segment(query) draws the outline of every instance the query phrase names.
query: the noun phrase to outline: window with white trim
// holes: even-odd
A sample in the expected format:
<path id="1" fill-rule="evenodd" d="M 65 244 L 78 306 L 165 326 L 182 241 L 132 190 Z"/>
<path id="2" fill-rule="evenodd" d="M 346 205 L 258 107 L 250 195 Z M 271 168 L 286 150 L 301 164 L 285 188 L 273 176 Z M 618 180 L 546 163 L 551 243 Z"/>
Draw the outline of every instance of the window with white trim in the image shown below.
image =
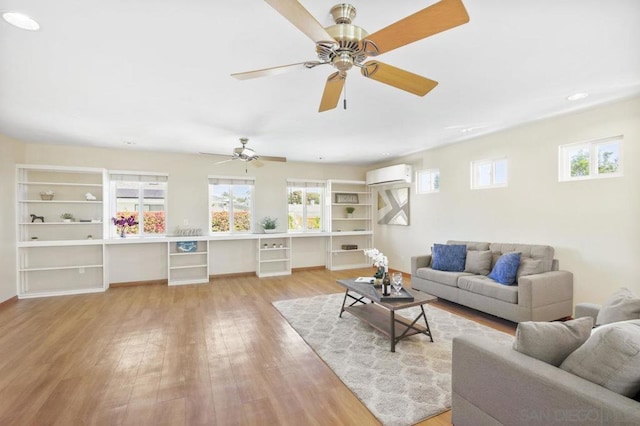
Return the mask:
<path id="1" fill-rule="evenodd" d="M 109 236 L 114 237 L 120 234 L 143 236 L 157 236 L 166 235 L 166 223 L 168 175 L 160 173 L 124 171 L 109 171 L 110 189 L 110 207 L 111 217 L 121 221 L 133 217 L 128 223 L 139 222 L 134 225 L 112 225 Z"/>
<path id="2" fill-rule="evenodd" d="M 427 169 L 425 170 L 420 170 L 416 172 L 416 194 L 422 194 L 439 192 L 439 169 Z"/>
<path id="3" fill-rule="evenodd" d="M 251 233 L 253 229 L 253 205 L 255 182 L 255 178 L 237 177 L 209 176 L 209 208 L 210 226 L 209 230 L 211 234 L 228 233 Z"/>
<path id="4" fill-rule="evenodd" d="M 559 148 L 559 181 L 569 181 L 608 177 L 615 177 L 622 176 L 622 149 L 623 135 L 610 138 L 602 139 L 592 141 L 562 145 Z"/>
<path id="5" fill-rule="evenodd" d="M 287 180 L 288 204 L 288 231 L 293 232 L 320 232 L 323 228 L 323 220 L 325 181 L 290 179 Z"/>
<path id="6" fill-rule="evenodd" d="M 507 186 L 508 178 L 508 160 L 505 158 L 500 158 L 498 159 L 492 159 L 473 161 L 471 164 L 471 189 L 479 189 L 505 187 Z"/>

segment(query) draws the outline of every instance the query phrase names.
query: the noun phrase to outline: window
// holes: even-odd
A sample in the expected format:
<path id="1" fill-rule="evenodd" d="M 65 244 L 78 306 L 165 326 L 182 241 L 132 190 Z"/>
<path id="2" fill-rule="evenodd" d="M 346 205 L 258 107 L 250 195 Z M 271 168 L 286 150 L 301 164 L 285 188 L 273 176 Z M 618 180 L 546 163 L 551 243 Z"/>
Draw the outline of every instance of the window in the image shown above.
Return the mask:
<path id="1" fill-rule="evenodd" d="M 597 140 L 591 142 L 562 145 L 559 148 L 559 180 L 564 181 L 579 180 L 606 177 L 613 177 L 622 176 L 622 136 Z"/>
<path id="2" fill-rule="evenodd" d="M 110 184 L 111 192 L 110 208 L 112 217 L 133 217 L 138 224 L 131 226 L 125 226 L 124 234 L 141 236 L 150 235 L 157 236 L 166 234 L 166 207 L 168 174 L 137 172 L 115 171 L 110 173 Z M 121 230 L 119 226 L 113 226 L 111 232 L 112 237 L 116 236 Z"/>
<path id="3" fill-rule="evenodd" d="M 288 230 L 296 232 L 320 232 L 323 228 L 323 219 L 324 195 L 325 181 L 296 180 L 288 180 L 287 184 L 288 196 Z"/>
<path id="4" fill-rule="evenodd" d="M 417 194 L 423 194 L 428 193 L 439 192 L 439 169 L 429 169 L 427 170 L 423 170 L 417 171 L 416 176 L 416 190 Z"/>
<path id="5" fill-rule="evenodd" d="M 211 221 L 210 226 L 210 233 L 250 233 L 253 228 L 252 224 L 253 220 L 253 200 L 255 181 L 253 178 L 217 177 L 213 176 L 209 178 L 209 208 Z"/>
<path id="6" fill-rule="evenodd" d="M 475 161 L 471 163 L 471 189 L 478 189 L 502 187 L 507 187 L 508 171 L 508 163 L 506 158 L 500 159 L 492 159 Z"/>

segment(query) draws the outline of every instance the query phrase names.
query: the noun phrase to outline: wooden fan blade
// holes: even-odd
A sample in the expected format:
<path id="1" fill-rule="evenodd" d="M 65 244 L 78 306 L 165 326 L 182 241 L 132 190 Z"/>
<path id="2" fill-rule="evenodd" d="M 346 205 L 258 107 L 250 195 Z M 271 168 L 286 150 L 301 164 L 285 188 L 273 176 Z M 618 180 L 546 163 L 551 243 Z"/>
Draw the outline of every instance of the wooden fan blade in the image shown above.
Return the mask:
<path id="1" fill-rule="evenodd" d="M 314 41 L 314 43 L 335 41 L 315 18 L 296 0 L 264 0 L 271 6 L 296 27 Z"/>
<path id="2" fill-rule="evenodd" d="M 319 109 L 319 113 L 320 112 L 336 108 L 347 76 L 341 76 L 339 72 L 335 72 L 328 77 L 324 90 L 322 98 Z"/>
<path id="3" fill-rule="evenodd" d="M 254 166 L 255 167 L 259 168 L 264 166 L 264 163 L 257 159 L 250 161 L 250 164 Z"/>
<path id="4" fill-rule="evenodd" d="M 437 86 L 438 82 L 429 79 L 393 66 L 376 61 L 367 61 L 360 70 L 364 76 L 414 94 L 419 96 L 423 96 Z"/>
<path id="5" fill-rule="evenodd" d="M 286 157 L 266 156 L 261 155 L 260 154 L 259 159 L 265 161 L 282 162 L 286 162 L 287 161 Z"/>
<path id="6" fill-rule="evenodd" d="M 441 0 L 441 1 L 390 25 L 368 36 L 367 39 L 375 43 L 380 54 L 419 40 L 466 23 L 470 20 L 465 8 L 461 0 Z"/>
<path id="7" fill-rule="evenodd" d="M 288 72 L 296 68 L 300 68 L 301 69 L 305 68 L 305 62 L 287 65 L 274 67 L 251 71 L 246 72 L 234 73 L 230 75 L 235 78 L 240 80 L 244 80 L 261 77 L 277 75 Z"/>

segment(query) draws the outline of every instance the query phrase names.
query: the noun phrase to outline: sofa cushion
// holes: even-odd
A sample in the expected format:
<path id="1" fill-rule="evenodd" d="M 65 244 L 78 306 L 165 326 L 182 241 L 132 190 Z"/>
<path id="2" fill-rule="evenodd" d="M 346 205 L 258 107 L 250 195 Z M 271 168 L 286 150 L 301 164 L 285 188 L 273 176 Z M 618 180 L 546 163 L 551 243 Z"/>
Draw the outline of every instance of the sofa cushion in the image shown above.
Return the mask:
<path id="1" fill-rule="evenodd" d="M 542 261 L 539 259 L 534 259 L 525 257 L 521 257 L 520 262 L 516 275 L 516 280 L 519 280 L 520 277 L 542 273 L 543 272 Z"/>
<path id="2" fill-rule="evenodd" d="M 487 250 L 483 251 L 472 250 L 468 250 L 467 253 L 464 272 L 482 275 L 488 275 L 491 269 L 491 265 L 492 255 L 491 251 Z"/>
<path id="3" fill-rule="evenodd" d="M 466 245 L 468 252 L 469 250 L 473 250 L 482 251 L 489 250 L 490 244 L 491 243 L 485 242 L 463 241 L 449 240 L 446 244 L 453 245 Z"/>
<path id="4" fill-rule="evenodd" d="M 594 321 L 590 316 L 564 322 L 538 322 L 528 321 L 519 323 L 517 329 L 512 349 L 557 367 L 563 362 L 565 358 L 579 347 L 590 337 Z"/>
<path id="5" fill-rule="evenodd" d="M 521 254 L 517 252 L 512 253 L 508 253 L 501 255 L 494 267 L 489 275 L 489 277 L 501 284 L 507 285 L 511 285 L 515 283 L 516 275 L 520 261 Z"/>
<path id="6" fill-rule="evenodd" d="M 508 286 L 502 285 L 485 276 L 473 275 L 468 276 L 461 276 L 458 280 L 458 287 L 463 290 L 506 302 L 517 304 L 518 302 L 518 290 L 517 286 Z"/>
<path id="7" fill-rule="evenodd" d="M 604 302 L 599 311 L 596 320 L 596 325 L 606 324 L 621 321 L 636 319 L 640 319 L 640 298 L 635 297 L 633 293 L 627 288 L 621 288 L 612 295 Z"/>
<path id="8" fill-rule="evenodd" d="M 635 320 L 622 323 L 611 324 L 601 330 L 596 329 L 588 340 L 565 359 L 559 367 L 564 370 L 625 396 L 632 397 L 640 391 L 640 320 Z"/>
<path id="9" fill-rule="evenodd" d="M 468 276 L 473 274 L 462 272 L 452 272 L 435 270 L 431 268 L 418 268 L 416 272 L 417 276 L 424 279 L 437 282 L 446 285 L 453 287 L 457 287 L 458 278 L 462 276 Z"/>
<path id="10" fill-rule="evenodd" d="M 465 267 L 466 253 L 467 252 L 466 245 L 458 245 L 434 244 L 432 252 L 432 268 L 437 270 L 444 271 L 463 272 Z"/>
<path id="11" fill-rule="evenodd" d="M 515 252 L 520 252 L 523 257 L 538 259 L 542 261 L 543 272 L 547 272 L 552 270 L 553 266 L 554 248 L 550 246 L 546 245 L 519 244 L 505 243 L 491 243 L 490 248 L 492 252 L 504 253 Z"/>

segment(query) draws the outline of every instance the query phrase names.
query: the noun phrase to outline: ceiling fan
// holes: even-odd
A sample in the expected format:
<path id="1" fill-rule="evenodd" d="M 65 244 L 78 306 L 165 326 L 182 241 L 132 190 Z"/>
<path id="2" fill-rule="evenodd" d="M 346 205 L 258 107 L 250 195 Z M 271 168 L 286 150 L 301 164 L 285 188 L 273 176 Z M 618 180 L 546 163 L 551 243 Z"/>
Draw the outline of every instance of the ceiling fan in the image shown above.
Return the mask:
<path id="1" fill-rule="evenodd" d="M 240 160 L 246 162 L 250 162 L 257 167 L 261 167 L 264 165 L 258 160 L 261 159 L 267 161 L 286 162 L 286 158 L 284 157 L 259 156 L 253 149 L 247 147 L 246 145 L 248 142 L 248 138 L 240 138 L 241 146 L 234 149 L 229 159 L 221 161 L 213 164 L 220 164 L 236 160 Z M 217 154 L 201 152 L 201 154 L 210 155 L 220 155 Z"/>
<path id="2" fill-rule="evenodd" d="M 461 0 L 442 0 L 394 23 L 370 35 L 363 28 L 350 24 L 356 15 L 355 6 L 343 3 L 334 6 L 330 12 L 336 24 L 325 28 L 296 0 L 264 0 L 271 6 L 316 43 L 316 53 L 319 60 L 299 63 L 252 71 L 231 74 L 236 78 L 241 80 L 279 74 L 290 69 L 301 68 L 313 68 L 320 65 L 329 64 L 338 70 L 327 78 L 319 109 L 320 112 L 336 108 L 346 80 L 348 70 L 355 66 L 359 68 L 363 76 L 392 86 L 423 97 L 436 86 L 437 82 L 402 69 L 391 66 L 376 60 L 364 61 L 369 57 L 373 57 L 468 22 L 469 17 Z"/>

